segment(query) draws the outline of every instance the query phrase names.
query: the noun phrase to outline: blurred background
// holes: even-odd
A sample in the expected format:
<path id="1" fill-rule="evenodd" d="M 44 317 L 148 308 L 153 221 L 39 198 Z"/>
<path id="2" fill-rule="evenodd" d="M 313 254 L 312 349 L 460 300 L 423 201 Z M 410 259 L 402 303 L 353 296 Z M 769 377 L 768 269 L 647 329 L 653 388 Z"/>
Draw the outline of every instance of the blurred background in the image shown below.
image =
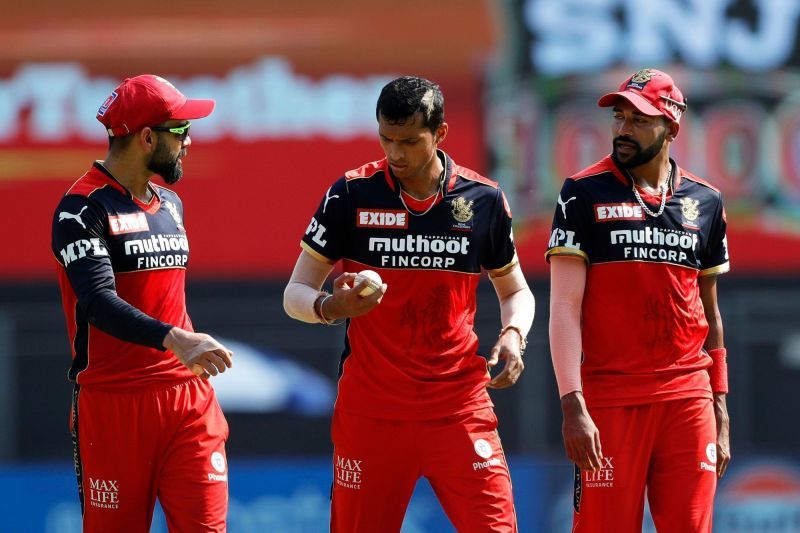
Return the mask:
<path id="1" fill-rule="evenodd" d="M 596 98 L 642 67 L 658 67 L 672 73 L 690 103 L 672 154 L 680 164 L 723 190 L 727 204 L 732 270 L 718 282 L 730 364 L 733 464 L 718 490 L 715 532 L 800 532 L 800 430 L 797 395 L 800 385 L 800 8 L 798 0 L 407 0 L 401 3 L 376 0 L 246 0 L 119 4 L 87 0 L 5 3 L 0 25 L 0 493 L 4 532 L 71 532 L 81 530 L 67 421 L 71 388 L 65 377 L 71 359 L 49 243 L 52 212 L 66 188 L 106 152 L 106 136 L 94 113 L 123 77 L 144 73 L 162 74 L 189 96 L 217 98 L 215 114 L 194 124 L 184 180 L 175 188 L 183 198 L 192 251 L 187 287 L 189 308 L 196 328 L 221 337 L 237 351 L 236 368 L 213 381 L 230 424 L 230 532 L 327 532 L 330 465 L 329 421 L 344 330 L 293 322 L 282 312 L 282 293 L 310 217 L 329 184 L 347 170 L 383 156 L 377 141 L 374 105 L 381 86 L 399 74 L 430 77 L 443 87 L 450 133 L 443 147 L 457 162 L 499 180 L 511 203 L 520 258 L 539 305 L 521 382 L 511 390 L 492 392 L 510 460 L 521 532 L 565 532 L 570 530 L 572 472 L 561 449 L 559 404 L 548 353 L 548 269 L 543 257 L 560 181 L 610 152 L 609 115 L 595 106 Z M 403 532 L 452 531 L 426 482 L 419 482 Z M 477 329 L 487 352 L 500 326 L 495 293 L 485 279 L 480 288 Z M 152 531 L 167 530 L 157 517 Z"/>

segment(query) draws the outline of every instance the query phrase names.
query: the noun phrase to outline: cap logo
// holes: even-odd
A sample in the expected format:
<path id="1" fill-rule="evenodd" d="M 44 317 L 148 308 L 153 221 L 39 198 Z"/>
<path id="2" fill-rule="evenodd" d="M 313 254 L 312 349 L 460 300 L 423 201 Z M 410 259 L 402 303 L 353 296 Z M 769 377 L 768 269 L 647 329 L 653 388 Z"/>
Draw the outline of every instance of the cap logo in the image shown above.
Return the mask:
<path id="1" fill-rule="evenodd" d="M 649 69 L 641 69 L 633 75 L 628 83 L 625 88 L 634 88 L 639 90 L 643 90 L 645 85 L 650 81 L 652 77 L 651 73 Z"/>
<path id="2" fill-rule="evenodd" d="M 98 116 L 104 116 L 110 106 L 116 99 L 118 95 L 117 91 L 113 91 L 110 96 L 106 99 L 100 107 L 97 113 Z"/>

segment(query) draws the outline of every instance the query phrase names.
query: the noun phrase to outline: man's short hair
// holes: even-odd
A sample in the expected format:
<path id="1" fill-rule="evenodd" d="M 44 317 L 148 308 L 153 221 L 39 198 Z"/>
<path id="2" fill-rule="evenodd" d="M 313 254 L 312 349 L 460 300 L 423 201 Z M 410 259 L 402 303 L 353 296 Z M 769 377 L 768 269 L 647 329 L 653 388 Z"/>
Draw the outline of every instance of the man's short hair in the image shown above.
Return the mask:
<path id="1" fill-rule="evenodd" d="M 131 143 L 135 136 L 134 134 L 130 134 L 125 136 L 116 137 L 108 136 L 109 146 L 109 151 L 123 150 L 127 148 Z"/>
<path id="2" fill-rule="evenodd" d="M 382 117 L 389 123 L 402 124 L 409 120 L 419 111 L 423 116 L 423 125 L 433 132 L 444 122 L 444 98 L 439 86 L 428 79 L 411 76 L 405 76 L 393 80 L 383 87 L 376 105 L 376 119 Z"/>

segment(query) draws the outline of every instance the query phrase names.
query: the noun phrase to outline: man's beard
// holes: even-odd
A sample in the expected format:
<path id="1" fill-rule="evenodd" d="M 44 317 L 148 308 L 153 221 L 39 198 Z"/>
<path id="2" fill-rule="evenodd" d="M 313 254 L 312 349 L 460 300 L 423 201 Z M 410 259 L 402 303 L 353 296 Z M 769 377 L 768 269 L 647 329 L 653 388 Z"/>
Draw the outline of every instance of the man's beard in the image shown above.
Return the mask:
<path id="1" fill-rule="evenodd" d="M 148 170 L 162 177 L 167 184 L 171 185 L 177 183 L 182 177 L 183 172 L 182 165 L 180 158 L 180 153 L 173 158 L 170 153 L 166 145 L 159 143 L 153 153 L 147 166 Z"/>
<path id="2" fill-rule="evenodd" d="M 619 136 L 613 139 L 613 145 L 612 158 L 620 167 L 628 169 L 642 165 L 650 161 L 661 151 L 666 137 L 666 131 L 661 136 L 654 141 L 655 142 L 644 150 L 639 143 L 631 138 L 626 136 Z M 629 157 L 625 162 L 621 160 L 617 153 L 617 141 L 623 141 L 635 145 L 636 149 L 635 153 Z"/>

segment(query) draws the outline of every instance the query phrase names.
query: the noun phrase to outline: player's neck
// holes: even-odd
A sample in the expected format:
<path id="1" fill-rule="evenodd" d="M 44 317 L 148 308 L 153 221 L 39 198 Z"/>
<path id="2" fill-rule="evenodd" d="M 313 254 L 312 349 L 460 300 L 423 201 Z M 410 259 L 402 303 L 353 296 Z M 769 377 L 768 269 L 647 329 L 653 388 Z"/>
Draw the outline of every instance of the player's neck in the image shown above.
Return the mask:
<path id="1" fill-rule="evenodd" d="M 667 187 L 671 171 L 671 164 L 669 160 L 668 152 L 662 152 L 646 163 L 628 170 L 636 186 L 640 187 L 646 190 L 651 190 L 655 192 L 661 191 L 662 187 Z"/>
<path id="2" fill-rule="evenodd" d="M 429 164 L 424 167 L 420 173 L 414 176 L 403 178 L 397 178 L 402 190 L 414 198 L 420 200 L 424 200 L 428 198 L 439 190 L 441 183 L 442 174 L 444 170 L 444 165 L 436 153 Z"/>
<path id="3" fill-rule="evenodd" d="M 152 193 L 149 184 L 149 179 L 152 173 L 145 168 L 138 168 L 141 166 L 132 164 L 124 158 L 109 152 L 106 157 L 101 163 L 112 176 L 131 193 L 132 196 L 143 202 L 149 202 L 152 197 Z"/>

